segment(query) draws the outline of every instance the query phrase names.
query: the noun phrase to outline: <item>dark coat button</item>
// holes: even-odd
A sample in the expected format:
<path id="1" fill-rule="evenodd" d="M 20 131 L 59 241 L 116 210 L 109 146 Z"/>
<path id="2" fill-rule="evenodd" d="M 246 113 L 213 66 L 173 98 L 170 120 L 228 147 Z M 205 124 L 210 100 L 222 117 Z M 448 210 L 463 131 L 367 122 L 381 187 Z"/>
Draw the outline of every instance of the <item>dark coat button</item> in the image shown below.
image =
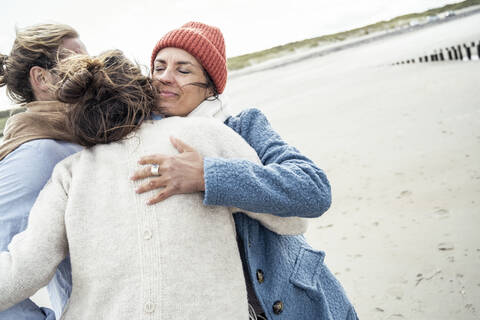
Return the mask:
<path id="1" fill-rule="evenodd" d="M 283 302 L 281 301 L 276 301 L 273 305 L 273 310 L 274 314 L 275 314 L 279 315 L 278 314 L 282 313 L 283 309 L 284 305 L 283 307 Z"/>
<path id="2" fill-rule="evenodd" d="M 256 276 L 258 281 L 260 284 L 264 282 L 264 274 L 262 270 L 260 269 L 259 268 L 256 272 Z"/>

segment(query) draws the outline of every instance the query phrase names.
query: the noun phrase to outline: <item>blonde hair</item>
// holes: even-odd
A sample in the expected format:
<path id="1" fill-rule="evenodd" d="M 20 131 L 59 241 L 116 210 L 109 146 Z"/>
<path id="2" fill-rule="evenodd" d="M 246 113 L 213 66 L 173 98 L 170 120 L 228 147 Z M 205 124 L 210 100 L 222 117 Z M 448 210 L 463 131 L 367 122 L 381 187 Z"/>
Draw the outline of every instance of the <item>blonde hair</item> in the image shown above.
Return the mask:
<path id="1" fill-rule="evenodd" d="M 34 101 L 35 99 L 29 80 L 29 75 L 31 67 L 38 66 L 47 69 L 53 68 L 62 54 L 59 49 L 65 39 L 79 37 L 78 33 L 70 26 L 61 24 L 41 24 L 24 28 L 16 31 L 16 38 L 9 56 L 0 54 L 0 87 L 7 86 L 7 95 L 14 101 L 18 103 L 22 103 Z"/>

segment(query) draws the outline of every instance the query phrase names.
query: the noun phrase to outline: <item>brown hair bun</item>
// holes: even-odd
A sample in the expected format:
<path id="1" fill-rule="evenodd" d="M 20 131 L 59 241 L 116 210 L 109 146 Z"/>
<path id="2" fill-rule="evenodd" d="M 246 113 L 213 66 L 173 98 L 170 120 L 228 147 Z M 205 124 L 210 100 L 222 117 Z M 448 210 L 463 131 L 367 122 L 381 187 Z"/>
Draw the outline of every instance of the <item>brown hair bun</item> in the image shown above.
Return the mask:
<path id="1" fill-rule="evenodd" d="M 154 102 L 156 92 L 150 79 L 143 75 L 139 67 L 127 59 L 121 51 L 115 50 L 106 52 L 95 58 L 81 55 L 72 56 L 60 62 L 55 70 L 59 80 L 56 86 L 56 95 L 58 100 L 70 104 L 67 113 L 68 124 L 79 143 L 85 146 L 90 146 L 101 143 L 107 143 L 119 140 L 137 128 L 142 123 L 144 119 L 149 117 L 155 106 Z"/>

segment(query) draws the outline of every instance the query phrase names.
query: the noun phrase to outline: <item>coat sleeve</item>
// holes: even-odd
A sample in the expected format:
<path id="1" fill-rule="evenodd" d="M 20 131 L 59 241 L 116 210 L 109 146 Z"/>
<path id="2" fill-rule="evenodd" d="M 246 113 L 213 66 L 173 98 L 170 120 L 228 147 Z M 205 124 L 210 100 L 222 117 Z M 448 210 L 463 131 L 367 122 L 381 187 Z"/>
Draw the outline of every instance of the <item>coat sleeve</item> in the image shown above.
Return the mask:
<path id="1" fill-rule="evenodd" d="M 225 126 L 211 119 L 211 123 L 196 129 L 195 132 L 203 132 L 202 137 L 210 137 L 209 148 L 214 151 L 207 152 L 211 155 L 216 155 L 226 160 L 239 161 L 248 161 L 253 164 L 262 165 L 254 149 L 246 143 L 239 135 Z M 240 209 L 229 206 L 232 213 L 241 211 L 245 213 L 250 217 L 260 222 L 263 226 L 276 233 L 282 235 L 296 235 L 305 233 L 308 225 L 307 219 L 295 216 L 289 217 L 281 217 L 267 213 L 255 212 L 248 210 Z M 255 198 L 257 194 L 257 190 L 253 187 L 246 196 L 250 198 Z M 220 180 L 213 183 L 221 185 L 224 183 Z M 220 176 L 214 176 L 213 178 L 223 178 Z M 206 181 L 211 178 L 206 177 Z M 206 150 L 200 150 L 201 153 Z"/>
<path id="2" fill-rule="evenodd" d="M 28 226 L 24 231 L 16 235 L 8 246 L 8 251 L 0 252 L 0 311 L 5 310 L 31 296 L 42 287 L 46 285 L 53 276 L 58 264 L 66 257 L 68 248 L 66 236 L 64 218 L 67 199 L 67 193 L 65 187 L 65 178 L 68 174 L 66 169 L 61 166 L 57 166 L 51 178 L 39 195 L 31 211 L 28 221 Z"/>
<path id="3" fill-rule="evenodd" d="M 283 217 L 299 216 L 304 217 L 318 217 L 329 209 L 331 202 L 331 191 L 329 182 L 324 172 L 295 148 L 287 144 L 271 127 L 265 116 L 258 109 L 248 109 L 237 116 L 228 118 L 225 124 L 239 134 L 256 152 L 261 160 L 261 164 L 246 160 L 236 159 L 228 159 L 213 157 L 205 158 L 204 163 L 205 189 L 204 204 L 212 205 L 234 206 L 248 211 L 259 212 L 266 212 Z"/>

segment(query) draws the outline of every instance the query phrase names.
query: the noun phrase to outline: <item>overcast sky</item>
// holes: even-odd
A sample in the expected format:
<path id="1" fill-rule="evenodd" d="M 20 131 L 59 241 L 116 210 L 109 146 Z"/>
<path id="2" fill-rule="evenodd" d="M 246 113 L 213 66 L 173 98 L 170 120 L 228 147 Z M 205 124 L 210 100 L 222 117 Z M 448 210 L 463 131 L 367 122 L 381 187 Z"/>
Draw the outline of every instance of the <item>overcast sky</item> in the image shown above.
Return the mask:
<path id="1" fill-rule="evenodd" d="M 387 19 L 407 13 L 423 11 L 427 9 L 462 1 L 448 0 L 398 0 L 394 1 L 378 0 L 249 0 L 238 1 L 218 0 L 177 0 L 173 1 L 155 0 L 126 1 L 122 0 L 89 0 L 77 1 L 55 0 L 2 0 L 0 15 L 0 53 L 9 54 L 15 35 L 15 27 L 23 27 L 34 24 L 49 22 L 67 23 L 77 29 L 90 54 L 97 54 L 104 50 L 117 48 L 122 50 L 130 57 L 143 64 L 148 64 L 149 57 L 154 44 L 164 33 L 189 21 L 200 21 L 217 26 L 224 32 L 227 53 L 229 57 L 264 49 L 290 42 L 346 30 Z M 0 89 L 0 109 L 6 102 L 4 91 Z"/>

